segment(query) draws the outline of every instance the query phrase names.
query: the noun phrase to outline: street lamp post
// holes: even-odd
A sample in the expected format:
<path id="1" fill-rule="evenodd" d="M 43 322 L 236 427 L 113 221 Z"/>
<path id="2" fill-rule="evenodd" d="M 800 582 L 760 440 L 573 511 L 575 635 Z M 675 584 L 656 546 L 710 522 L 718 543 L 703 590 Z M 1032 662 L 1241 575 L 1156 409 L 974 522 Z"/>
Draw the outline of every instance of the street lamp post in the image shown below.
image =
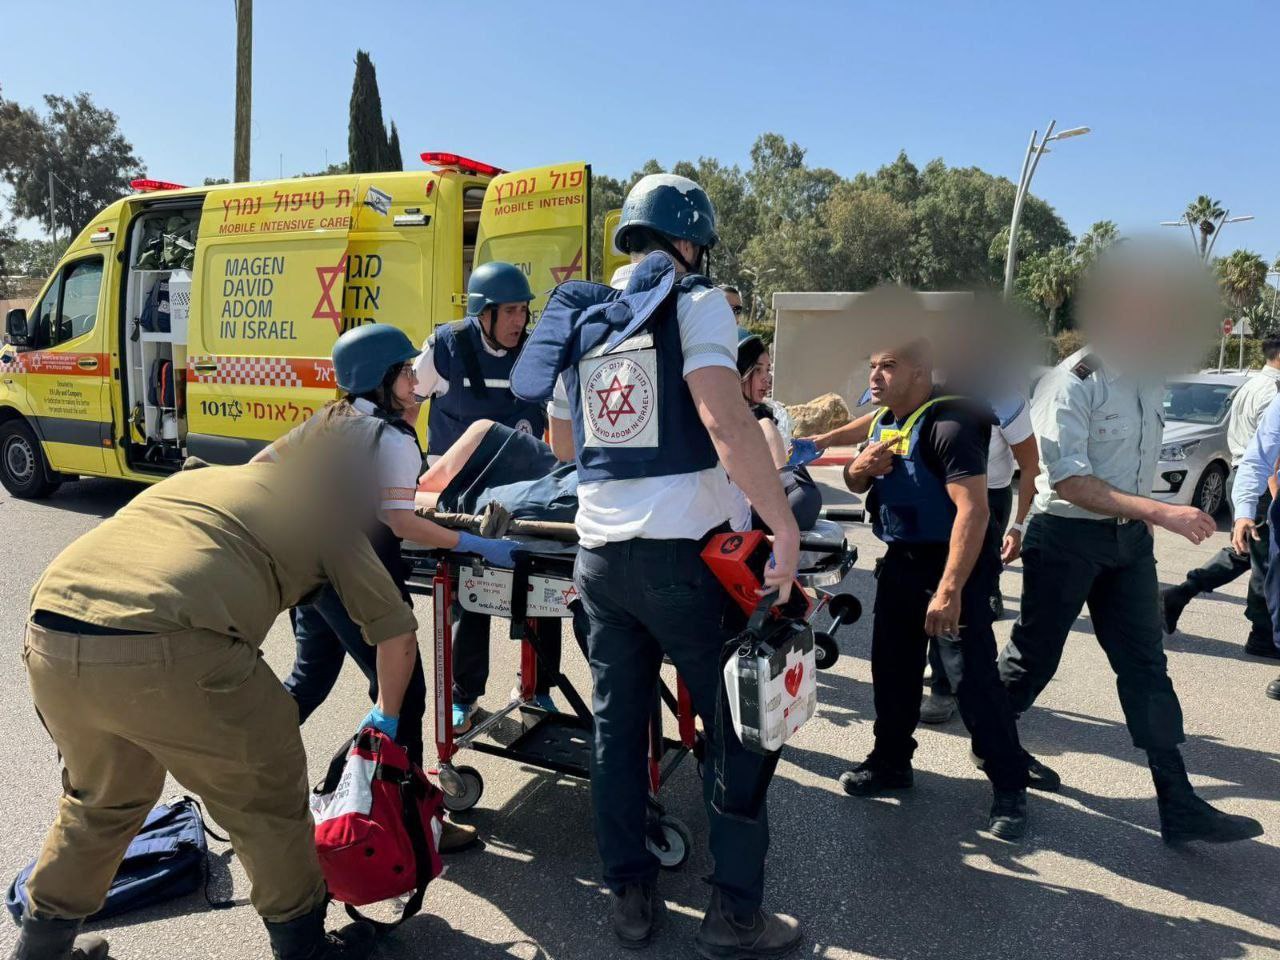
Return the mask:
<path id="1" fill-rule="evenodd" d="M 1255 219 L 1253 215 L 1230 216 L 1230 211 L 1226 210 L 1213 221 L 1213 238 L 1205 249 L 1202 257 L 1206 263 L 1210 261 L 1214 245 L 1223 227 L 1228 224 L 1246 222 Z M 1174 227 L 1187 226 L 1195 249 L 1199 252 L 1200 245 L 1196 235 L 1196 226 L 1185 215 L 1177 221 L 1161 221 L 1159 225 Z"/>
<path id="2" fill-rule="evenodd" d="M 1084 126 L 1072 128 L 1055 133 L 1056 119 L 1049 123 L 1043 138 L 1037 143 L 1038 131 L 1033 131 L 1024 159 L 1019 181 L 1015 195 L 1006 260 L 1004 291 L 1006 298 L 1012 296 L 1016 267 L 1017 245 L 1017 231 L 1023 204 L 1040 159 L 1048 150 L 1048 143 L 1089 133 L 1091 128 Z"/>

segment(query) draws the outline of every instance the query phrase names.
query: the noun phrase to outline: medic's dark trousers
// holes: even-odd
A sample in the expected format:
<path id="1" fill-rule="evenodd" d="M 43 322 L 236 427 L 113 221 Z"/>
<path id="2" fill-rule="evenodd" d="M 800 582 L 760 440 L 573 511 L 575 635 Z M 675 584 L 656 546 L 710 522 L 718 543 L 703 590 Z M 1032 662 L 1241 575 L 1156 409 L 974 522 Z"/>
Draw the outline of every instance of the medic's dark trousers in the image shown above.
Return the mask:
<path id="1" fill-rule="evenodd" d="M 78 919 L 99 910 L 123 855 L 164 788 L 166 769 L 187 790 L 201 796 L 214 819 L 226 830 L 250 880 L 252 906 L 268 922 L 286 922 L 315 909 L 327 896 L 316 853 L 305 757 L 294 703 L 259 654 L 256 643 L 199 630 L 160 635 L 92 635 L 53 630 L 30 624 L 23 654 L 35 705 L 63 760 L 63 795 L 28 884 L 30 906 L 37 917 Z"/>
<path id="2" fill-rule="evenodd" d="M 872 640 L 873 695 L 876 715 L 871 763 L 888 769 L 908 766 L 917 745 L 913 735 L 920 718 L 920 689 L 929 641 L 924 627 L 928 605 L 943 573 L 949 549 L 947 544 L 890 544 L 878 568 Z M 996 789 L 1020 789 L 1027 785 L 1027 757 L 1020 746 L 1013 714 L 998 678 L 990 599 L 998 574 L 998 559 L 983 550 L 962 592 L 959 644 L 941 643 L 943 663 L 949 675 L 960 674 L 958 686 L 952 678 L 960 714 L 972 738 L 975 752 L 984 759 L 984 769 Z"/>
<path id="3" fill-rule="evenodd" d="M 1245 614 L 1251 625 L 1251 636 L 1266 639 L 1272 637 L 1273 630 L 1271 610 L 1275 610 L 1275 604 L 1270 601 L 1266 581 L 1269 564 L 1270 536 L 1270 494 L 1264 493 L 1260 499 L 1255 519 L 1258 524 L 1259 540 L 1250 541 L 1248 555 L 1240 555 L 1228 544 L 1203 565 L 1187 573 L 1185 582 L 1197 593 L 1214 591 L 1248 572 L 1249 578 L 1246 595 Z M 1235 476 L 1234 469 L 1227 487 L 1229 497 Z M 1280 581 L 1270 589 L 1280 590 Z"/>
<path id="4" fill-rule="evenodd" d="M 711 881 L 736 911 L 745 912 L 760 906 L 763 893 L 764 863 L 769 840 L 765 797 L 777 760 L 746 750 L 731 729 L 716 730 L 717 698 L 721 689 L 720 654 L 727 639 L 723 622 L 729 597 L 699 555 L 707 538 L 698 541 L 634 539 L 579 551 L 574 578 L 589 620 L 588 650 L 594 685 L 595 740 L 591 776 L 596 832 L 606 884 L 617 893 L 625 884 L 653 882 L 660 866 L 645 844 L 649 784 L 646 760 L 649 724 L 664 654 L 671 659 L 688 688 L 707 735 L 707 763 L 703 783 L 714 868 Z M 723 791 L 717 791 L 716 767 L 720 768 Z"/>
<path id="5" fill-rule="evenodd" d="M 1280 561 L 1277 556 L 1280 552 L 1280 537 L 1271 536 L 1268 542 L 1268 558 L 1264 583 L 1266 603 L 1269 610 L 1273 630 L 1271 639 L 1280 650 Z M 1280 501 L 1270 503 L 1267 516 L 1267 527 L 1273 532 L 1280 521 Z M 1261 528 L 1258 533 L 1264 534 Z"/>
<path id="6" fill-rule="evenodd" d="M 1000 659 L 1000 675 L 1016 713 L 1026 711 L 1056 673 L 1069 632 L 1087 602 L 1093 630 L 1115 673 L 1119 698 L 1134 745 L 1145 750 L 1172 748 L 1184 741 L 1182 710 L 1168 674 L 1164 651 L 1152 534 L 1145 523 L 1070 518 L 1040 514 L 1031 519 L 1022 550 L 1023 584 L 1020 615 Z"/>

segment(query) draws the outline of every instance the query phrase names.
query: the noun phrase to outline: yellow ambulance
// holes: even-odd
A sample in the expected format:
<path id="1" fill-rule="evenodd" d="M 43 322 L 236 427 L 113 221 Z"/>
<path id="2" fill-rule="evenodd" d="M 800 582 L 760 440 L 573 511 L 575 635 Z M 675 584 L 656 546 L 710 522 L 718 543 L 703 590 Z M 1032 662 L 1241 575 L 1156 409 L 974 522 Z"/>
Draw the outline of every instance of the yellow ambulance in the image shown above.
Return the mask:
<path id="1" fill-rule="evenodd" d="M 221 464 L 242 462 L 336 396 L 330 353 L 337 335 L 357 325 L 376 322 L 398 325 L 420 344 L 435 326 L 464 316 L 466 282 L 473 266 L 496 259 L 517 263 L 537 295 L 534 315 L 557 282 L 589 277 L 590 166 L 576 161 L 510 173 L 451 153 L 423 153 L 428 170 L 336 176 L 194 188 L 148 180 L 133 183 L 138 192 L 102 210 L 71 245 L 29 312 L 14 309 L 6 316 L 6 344 L 0 352 L 0 482 L 15 497 L 45 497 L 63 481 L 87 474 L 151 482 L 177 470 L 188 455 Z"/>

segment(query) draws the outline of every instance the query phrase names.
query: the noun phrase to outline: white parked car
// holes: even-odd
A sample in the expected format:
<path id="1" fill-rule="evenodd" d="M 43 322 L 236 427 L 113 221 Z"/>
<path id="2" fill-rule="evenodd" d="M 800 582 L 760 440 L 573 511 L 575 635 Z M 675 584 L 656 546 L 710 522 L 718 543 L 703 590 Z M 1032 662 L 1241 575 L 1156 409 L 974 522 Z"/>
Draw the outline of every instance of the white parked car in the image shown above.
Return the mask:
<path id="1" fill-rule="evenodd" d="M 1165 420 L 1162 449 L 1153 489 L 1153 497 L 1165 502 L 1196 506 L 1213 516 L 1227 503 L 1226 490 L 1231 458 L 1227 442 L 1227 428 L 1232 399 L 1249 375 L 1237 373 L 1207 373 L 1189 375 L 1168 381 L 1163 405 Z"/>

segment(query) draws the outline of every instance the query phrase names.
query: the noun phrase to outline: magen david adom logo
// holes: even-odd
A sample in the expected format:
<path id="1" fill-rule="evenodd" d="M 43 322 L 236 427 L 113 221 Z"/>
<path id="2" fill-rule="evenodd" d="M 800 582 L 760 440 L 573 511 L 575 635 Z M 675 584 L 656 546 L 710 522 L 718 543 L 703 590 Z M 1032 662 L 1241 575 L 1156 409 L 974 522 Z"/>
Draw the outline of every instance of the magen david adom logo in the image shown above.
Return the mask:
<path id="1" fill-rule="evenodd" d="M 656 392 L 654 378 L 642 365 L 630 357 L 619 356 L 609 358 L 600 363 L 589 376 L 583 391 L 587 404 L 587 424 L 594 438 L 602 444 L 625 445 L 642 443 L 641 436 L 654 417 L 656 405 Z"/>

